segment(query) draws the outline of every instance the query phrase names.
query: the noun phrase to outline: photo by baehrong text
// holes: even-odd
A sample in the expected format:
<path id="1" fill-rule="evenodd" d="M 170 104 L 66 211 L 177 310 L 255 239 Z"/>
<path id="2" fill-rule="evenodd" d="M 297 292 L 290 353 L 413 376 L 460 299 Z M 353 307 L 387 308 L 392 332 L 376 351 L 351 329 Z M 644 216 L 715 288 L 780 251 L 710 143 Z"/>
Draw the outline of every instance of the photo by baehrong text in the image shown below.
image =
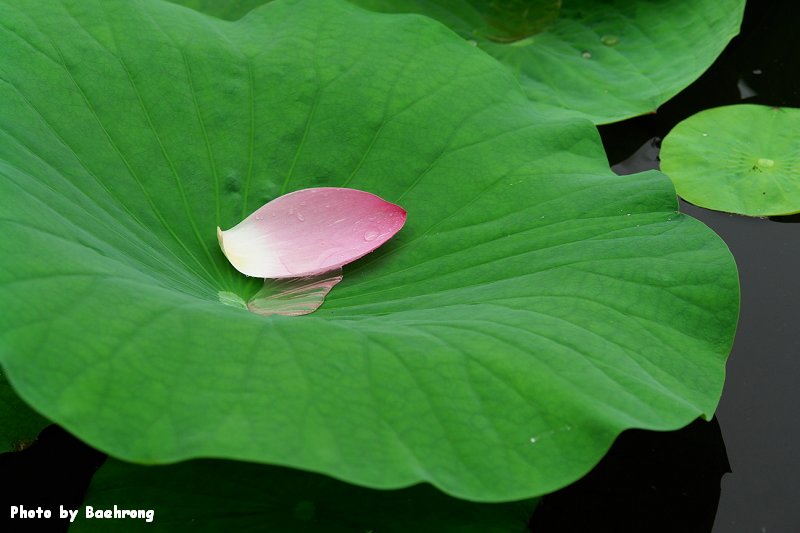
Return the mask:
<path id="1" fill-rule="evenodd" d="M 83 517 L 87 519 L 123 519 L 127 518 L 136 519 L 143 519 L 147 522 L 153 522 L 154 518 L 154 510 L 150 509 L 120 509 L 116 504 L 110 509 L 96 509 L 91 506 L 85 506 Z M 10 506 L 10 519 L 39 519 L 43 518 L 47 519 L 53 517 L 53 512 L 49 509 L 44 509 L 40 506 L 34 509 L 28 509 L 21 505 L 17 506 Z M 68 518 L 70 522 L 74 522 L 78 515 L 80 509 L 67 509 L 60 505 L 58 511 L 58 517 L 64 519 Z"/>

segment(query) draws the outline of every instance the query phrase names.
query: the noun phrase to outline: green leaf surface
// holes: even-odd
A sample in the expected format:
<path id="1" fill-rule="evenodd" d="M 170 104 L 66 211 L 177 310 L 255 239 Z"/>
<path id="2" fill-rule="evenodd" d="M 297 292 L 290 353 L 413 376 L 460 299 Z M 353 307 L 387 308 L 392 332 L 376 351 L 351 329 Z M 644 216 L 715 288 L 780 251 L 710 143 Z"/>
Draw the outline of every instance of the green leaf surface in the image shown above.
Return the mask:
<path id="1" fill-rule="evenodd" d="M 518 77 L 530 98 L 557 113 L 586 117 L 597 123 L 606 123 L 652 112 L 700 76 L 713 62 L 740 29 L 745 0 L 564 0 L 558 16 L 551 24 L 542 24 L 540 32 L 519 33 L 521 38 L 502 42 L 486 30 L 487 24 L 498 26 L 495 0 L 350 0 L 363 7 L 389 13 L 420 13 L 437 19 L 509 67 Z M 529 4 L 532 11 L 539 13 L 538 20 L 548 20 L 552 11 L 551 2 L 524 0 L 506 1 L 499 4 Z M 524 20 L 518 8 L 505 11 L 508 26 L 519 26 Z"/>
<path id="2" fill-rule="evenodd" d="M 238 20 L 253 9 L 262 5 L 268 0 L 167 0 L 176 3 L 213 16 L 227 20 Z"/>
<path id="3" fill-rule="evenodd" d="M 35 440 L 42 429 L 50 423 L 44 418 L 29 407 L 19 398 L 3 375 L 0 373 L 0 453 L 12 451 L 18 451 L 26 447 Z"/>
<path id="4" fill-rule="evenodd" d="M 693 204 L 711 209 L 753 216 L 787 215 L 800 212 L 800 108 L 777 108 L 748 104 L 741 104 L 705 110 L 679 123 L 663 140 L 660 156 L 662 169 L 673 181 L 679 195 Z"/>
<path id="5" fill-rule="evenodd" d="M 375 488 L 399 488 L 426 480 L 450 494 L 483 502 L 520 499 L 555 490 L 588 472 L 624 428 L 674 429 L 715 410 L 738 313 L 738 284 L 734 262 L 721 240 L 700 222 L 678 213 L 671 182 L 657 171 L 622 177 L 610 173 L 595 126 L 584 120 L 553 121 L 526 97 L 507 70 L 427 17 L 374 14 L 338 0 L 275 1 L 232 23 L 158 0 L 29 2 L 5 0 L 0 7 L 0 108 L 0 258 L 0 361 L 19 394 L 39 411 L 104 452 L 135 462 L 160 463 L 195 457 L 234 458 L 302 468 Z M 303 317 L 261 317 L 229 303 L 249 300 L 262 284 L 237 274 L 218 248 L 216 233 L 284 192 L 314 186 L 347 186 L 377 194 L 409 211 L 406 226 L 385 247 L 344 268 L 344 278 L 317 312 Z"/>
<path id="6" fill-rule="evenodd" d="M 528 531 L 527 525 L 538 500 L 498 504 L 472 503 L 446 496 L 428 485 L 418 485 L 407 489 L 388 491 L 371 490 L 346 484 L 321 475 L 282 468 L 225 461 L 198 460 L 166 466 L 140 466 L 109 459 L 95 476 L 84 503 L 95 510 L 112 508 L 154 510 L 153 521 L 149 523 L 142 519 L 114 520 L 87 518 L 83 510 L 69 531 L 108 531 L 112 523 L 114 531 L 149 531 L 153 529 L 172 532 L 191 531 L 241 531 L 353 533 L 375 532 L 380 533 L 437 532 L 442 533 L 522 533 Z"/>

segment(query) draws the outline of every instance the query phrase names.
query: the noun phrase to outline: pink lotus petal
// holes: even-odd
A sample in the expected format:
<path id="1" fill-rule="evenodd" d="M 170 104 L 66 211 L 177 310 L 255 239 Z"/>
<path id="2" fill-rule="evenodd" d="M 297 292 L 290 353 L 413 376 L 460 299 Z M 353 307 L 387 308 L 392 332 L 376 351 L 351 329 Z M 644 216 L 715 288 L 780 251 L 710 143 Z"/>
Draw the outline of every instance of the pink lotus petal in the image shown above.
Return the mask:
<path id="1" fill-rule="evenodd" d="M 220 245 L 227 258 L 236 269 L 245 275 L 264 278 L 279 278 L 312 276 L 338 268 L 371 252 L 383 244 L 402 228 L 406 219 L 405 210 L 370 193 L 348 188 L 312 188 L 293 192 L 280 197 L 261 207 L 232 229 L 223 231 L 217 228 Z"/>
<path id="2" fill-rule="evenodd" d="M 342 268 L 337 269 L 314 276 L 297 278 L 265 279 L 264 287 L 247 303 L 247 307 L 251 312 L 264 316 L 275 315 L 297 316 L 311 313 L 321 306 L 326 296 L 334 286 L 342 280 Z"/>

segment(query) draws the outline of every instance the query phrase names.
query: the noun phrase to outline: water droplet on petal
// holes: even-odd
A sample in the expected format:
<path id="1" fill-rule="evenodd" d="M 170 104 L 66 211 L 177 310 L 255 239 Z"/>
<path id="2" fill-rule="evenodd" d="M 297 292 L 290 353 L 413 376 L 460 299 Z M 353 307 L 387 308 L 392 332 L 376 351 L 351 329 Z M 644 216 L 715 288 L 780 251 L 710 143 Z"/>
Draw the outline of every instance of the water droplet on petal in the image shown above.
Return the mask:
<path id="1" fill-rule="evenodd" d="M 263 215 L 259 215 L 261 214 L 255 216 L 256 220 L 263 220 Z"/>
<path id="2" fill-rule="evenodd" d="M 364 240 L 367 241 L 371 241 L 377 238 L 379 234 L 378 232 L 374 231 L 367 231 L 364 235 Z"/>
<path id="3" fill-rule="evenodd" d="M 297 219 L 300 221 L 304 221 L 305 219 L 305 218 L 302 214 L 298 213 L 297 214 Z"/>

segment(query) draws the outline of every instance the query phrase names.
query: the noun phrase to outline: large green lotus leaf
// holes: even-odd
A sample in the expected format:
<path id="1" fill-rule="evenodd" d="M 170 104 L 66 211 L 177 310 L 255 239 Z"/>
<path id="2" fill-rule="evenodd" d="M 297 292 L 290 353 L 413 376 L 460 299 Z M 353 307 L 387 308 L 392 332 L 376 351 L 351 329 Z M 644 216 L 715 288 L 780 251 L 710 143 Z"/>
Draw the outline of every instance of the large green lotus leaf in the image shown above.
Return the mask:
<path id="1" fill-rule="evenodd" d="M 661 105 L 700 76 L 712 63 L 740 28 L 745 0 L 562 0 L 414 0 L 350 0 L 365 8 L 394 13 L 421 13 L 439 20 L 509 67 L 517 76 L 531 99 L 552 108 L 556 112 L 586 117 L 597 123 L 607 123 L 654 111 Z M 548 21 L 552 15 L 553 4 L 562 4 L 558 17 L 540 32 L 520 33 L 516 40 L 508 40 L 506 27 L 522 27 L 520 5 L 529 4 L 535 14 L 527 13 L 530 28 L 538 29 L 535 21 Z M 497 4 L 507 6 L 505 27 L 498 20 Z"/>
<path id="2" fill-rule="evenodd" d="M 705 110 L 686 119 L 673 128 L 663 141 L 660 155 L 662 168 L 672 179 L 679 195 L 695 205 L 717 210 L 755 216 L 786 215 L 800 212 L 800 109 L 741 104 Z"/>
<path id="3" fill-rule="evenodd" d="M 700 222 L 677 213 L 672 183 L 657 171 L 623 178 L 610 173 L 596 129 L 587 121 L 548 121 L 503 67 L 429 18 L 375 14 L 336 0 L 275 1 L 232 23 L 168 3 L 148 0 L 32 2 L 0 2 L 0 163 L 1 176 L 0 360 L 20 395 L 38 410 L 93 445 L 122 459 L 153 463 L 203 456 L 242 459 L 303 468 L 376 488 L 398 488 L 426 480 L 452 495 L 487 501 L 520 499 L 560 488 L 588 471 L 625 427 L 673 429 L 715 409 L 738 313 L 738 282 L 732 258 L 721 240 Z M 217 246 L 215 227 L 228 228 L 266 201 L 291 190 L 320 185 L 346 186 L 372 192 L 408 210 L 407 226 L 386 246 L 350 266 L 319 312 L 303 317 L 262 317 L 225 304 L 232 293 L 246 300 L 260 285 L 236 273 Z"/>
<path id="4" fill-rule="evenodd" d="M 282 468 L 225 461 L 198 460 L 165 466 L 140 466 L 109 459 L 95 476 L 84 503 L 95 510 L 119 508 L 154 510 L 153 522 L 127 519 L 113 521 L 115 531 L 141 531 L 154 527 L 166 531 L 256 531 L 345 533 L 356 532 L 407 533 L 411 531 L 451 533 L 524 533 L 538 500 L 498 504 L 474 503 L 448 497 L 428 485 L 390 491 L 371 490 L 344 483 L 321 475 Z M 108 531 L 110 520 L 86 519 L 83 510 L 69 531 Z"/>
<path id="5" fill-rule="evenodd" d="M 39 433 L 49 422 L 29 407 L 18 397 L 2 374 L 0 374 L 0 453 L 20 450 L 34 441 Z"/>

